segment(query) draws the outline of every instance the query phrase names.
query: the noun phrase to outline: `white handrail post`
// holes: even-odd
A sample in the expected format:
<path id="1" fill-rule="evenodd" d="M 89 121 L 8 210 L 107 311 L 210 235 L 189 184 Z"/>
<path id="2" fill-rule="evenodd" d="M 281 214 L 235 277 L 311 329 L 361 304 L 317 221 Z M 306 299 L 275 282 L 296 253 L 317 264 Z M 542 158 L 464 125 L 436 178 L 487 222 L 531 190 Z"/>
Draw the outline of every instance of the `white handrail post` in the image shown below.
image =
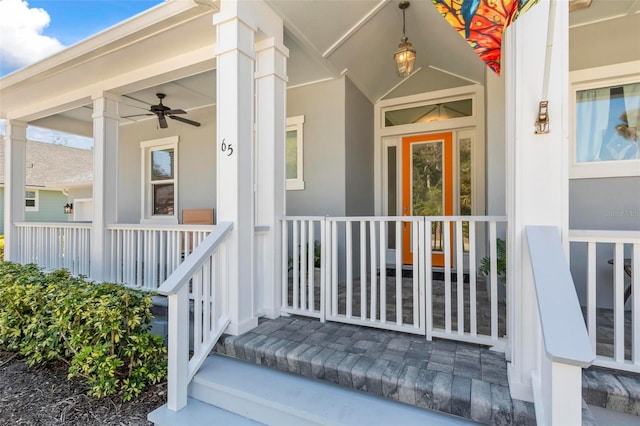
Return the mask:
<path id="1" fill-rule="evenodd" d="M 187 403 L 188 370 L 189 358 L 189 331 L 188 286 L 183 285 L 176 294 L 172 294 L 168 296 L 168 387 L 168 408 L 173 411 L 177 411 L 185 407 Z"/>
<path id="2" fill-rule="evenodd" d="M 542 363 L 543 374 L 542 377 L 542 387 L 541 396 L 544 402 L 544 410 L 543 414 L 544 418 L 537 421 L 544 425 L 580 425 L 582 421 L 581 409 L 582 405 L 582 388 L 581 384 L 582 374 L 582 368 L 578 366 L 552 361 L 543 356 Z M 572 407 L 574 409 L 566 409 Z"/>

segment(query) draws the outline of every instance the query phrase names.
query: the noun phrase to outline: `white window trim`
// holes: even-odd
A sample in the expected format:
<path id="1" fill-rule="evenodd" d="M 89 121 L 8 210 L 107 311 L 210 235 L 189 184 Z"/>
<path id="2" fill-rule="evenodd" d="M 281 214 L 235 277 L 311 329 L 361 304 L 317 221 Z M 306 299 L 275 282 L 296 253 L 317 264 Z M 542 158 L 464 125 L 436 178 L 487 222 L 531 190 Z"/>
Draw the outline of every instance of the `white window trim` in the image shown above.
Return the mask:
<path id="1" fill-rule="evenodd" d="M 286 131 L 297 131 L 297 171 L 295 179 L 286 179 L 286 190 L 304 190 L 305 186 L 303 176 L 304 176 L 303 172 L 304 154 L 303 156 L 304 135 L 303 133 L 304 115 L 299 116 L 289 117 L 286 120 Z"/>
<path id="2" fill-rule="evenodd" d="M 640 81 L 640 60 L 630 62 L 570 72 L 571 90 L 570 115 L 571 123 L 569 178 L 574 179 L 593 178 L 626 177 L 640 176 L 640 159 L 634 160 L 587 162 L 578 163 L 576 159 L 577 142 L 576 137 L 576 107 L 575 103 L 577 91 L 626 84 Z"/>
<path id="3" fill-rule="evenodd" d="M 25 191 L 25 211 L 30 212 L 35 212 L 39 211 L 39 191 L 38 189 L 34 189 L 26 188 Z M 34 192 L 35 194 L 35 198 L 34 196 L 35 201 L 35 205 L 32 207 L 30 206 L 26 206 L 26 200 L 27 200 L 26 196 L 26 192 Z"/>
<path id="4" fill-rule="evenodd" d="M 140 142 L 141 154 L 141 216 L 140 223 L 163 224 L 178 224 L 179 198 L 179 184 L 178 179 L 179 175 L 178 164 L 179 164 L 178 157 L 179 153 L 178 149 L 179 137 L 177 136 L 170 137 Z M 151 163 L 151 152 L 164 149 L 174 149 L 174 210 L 173 215 L 154 215 L 151 213 L 153 209 L 153 202 L 150 179 Z"/>

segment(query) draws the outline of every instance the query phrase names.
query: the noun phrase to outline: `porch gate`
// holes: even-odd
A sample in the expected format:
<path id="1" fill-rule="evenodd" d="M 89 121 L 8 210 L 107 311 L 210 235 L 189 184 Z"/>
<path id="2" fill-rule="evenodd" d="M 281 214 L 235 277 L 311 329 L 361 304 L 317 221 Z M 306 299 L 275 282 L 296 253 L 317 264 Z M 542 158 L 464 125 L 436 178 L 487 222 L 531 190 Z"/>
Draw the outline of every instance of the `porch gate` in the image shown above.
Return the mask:
<path id="1" fill-rule="evenodd" d="M 283 219 L 282 248 L 283 254 L 282 312 L 318 318 L 322 321 L 332 321 L 424 335 L 430 340 L 433 336 L 505 348 L 505 331 L 506 304 L 498 300 L 505 291 L 499 291 L 497 229 L 506 224 L 506 217 L 449 216 L 427 217 L 377 217 L 287 217 Z M 489 268 L 488 285 L 478 277 L 480 247 L 486 245 L 489 254 L 484 260 Z M 403 264 L 403 228 L 409 230 L 411 267 Z M 432 258 L 438 251 L 442 266 L 434 266 Z"/>

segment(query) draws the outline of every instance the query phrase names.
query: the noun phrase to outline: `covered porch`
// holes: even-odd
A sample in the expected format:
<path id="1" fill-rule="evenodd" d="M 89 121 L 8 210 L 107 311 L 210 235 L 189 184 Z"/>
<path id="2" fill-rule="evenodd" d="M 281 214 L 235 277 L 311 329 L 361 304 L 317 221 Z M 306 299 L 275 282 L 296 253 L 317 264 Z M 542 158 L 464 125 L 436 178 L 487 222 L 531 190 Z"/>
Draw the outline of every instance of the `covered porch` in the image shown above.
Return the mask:
<path id="1" fill-rule="evenodd" d="M 572 423 L 580 420 L 580 368 L 590 365 L 598 345 L 594 287 L 590 287 L 586 329 L 566 261 L 568 241 L 582 242 L 568 231 L 567 4 L 560 3 L 554 16 L 550 2 L 543 1 L 506 35 L 505 78 L 485 73 L 484 66 L 427 2 L 415 2 L 409 23 L 419 41 L 442 39 L 452 51 L 433 45 L 411 75 L 399 79 L 383 57 L 395 49 L 394 29 L 401 15 L 396 1 L 346 2 L 333 31 L 318 30 L 315 14 L 299 10 L 294 2 L 169 2 L 61 56 L 6 79 L 2 94 L 8 105 L 7 147 L 6 260 L 36 263 L 48 269 L 64 267 L 95 280 L 107 280 L 157 292 L 168 297 L 169 411 L 179 411 L 187 405 L 191 384 L 217 344 L 219 350 L 256 332 L 287 325 L 285 315 L 316 318 L 319 322 L 295 319 L 310 330 L 321 327 L 351 331 L 361 327 L 404 333 L 432 354 L 441 346 L 466 352 L 466 343 L 484 347 L 469 350 L 470 357 L 500 360 L 498 400 L 507 393 L 520 414 L 530 420 L 532 406 L 521 401 L 536 401 L 537 417 Z M 91 223 L 24 223 L 24 144 L 28 124 L 85 132 L 94 138 L 93 214 Z M 637 371 L 640 364 L 640 331 L 624 326 L 624 305 L 615 291 L 614 352 L 601 365 Z M 548 85 L 553 114 L 551 134 L 534 134 L 533 123 L 543 83 Z M 624 250 L 633 250 L 636 270 L 640 261 L 637 237 L 614 240 L 623 246 L 613 255 L 616 289 L 624 286 Z M 192 225 L 180 220 L 183 209 L 215 209 L 216 224 Z M 171 108 L 184 110 L 199 126 L 156 115 L 158 93 Z M 428 197 L 413 197 L 415 172 L 422 167 L 440 172 L 423 174 L 425 193 L 439 196 L 432 210 Z M 546 59 L 544 39 L 527 36 L 549 26 L 556 28 L 553 51 Z M 506 240 L 506 280 L 499 278 L 498 238 Z M 463 106 L 455 115 L 419 111 Z M 589 247 L 608 242 L 611 235 L 592 235 Z M 315 2 L 317 16 L 331 13 L 329 3 Z M 545 62 L 552 68 L 548 82 L 540 79 Z M 631 329 L 632 349 L 626 354 L 625 333 Z M 434 17 L 433 26 L 422 25 L 418 16 Z M 640 314 L 639 298 L 633 298 L 633 316 Z M 488 266 L 486 279 L 478 273 L 483 260 Z"/>

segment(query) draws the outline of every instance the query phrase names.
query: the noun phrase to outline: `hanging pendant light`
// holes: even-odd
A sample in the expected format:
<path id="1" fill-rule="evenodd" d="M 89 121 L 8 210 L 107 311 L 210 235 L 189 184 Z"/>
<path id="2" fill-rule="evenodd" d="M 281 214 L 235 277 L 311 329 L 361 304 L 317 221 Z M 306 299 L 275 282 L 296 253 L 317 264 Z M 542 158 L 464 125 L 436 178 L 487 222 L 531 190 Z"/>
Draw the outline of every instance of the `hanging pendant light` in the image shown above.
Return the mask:
<path id="1" fill-rule="evenodd" d="M 396 63 L 398 73 L 402 78 L 409 76 L 412 72 L 416 56 L 416 51 L 408 40 L 405 33 L 405 11 L 410 5 L 410 1 L 403 1 L 399 3 L 399 7 L 402 11 L 403 15 L 403 35 L 400 44 L 394 54 L 394 59 Z"/>

